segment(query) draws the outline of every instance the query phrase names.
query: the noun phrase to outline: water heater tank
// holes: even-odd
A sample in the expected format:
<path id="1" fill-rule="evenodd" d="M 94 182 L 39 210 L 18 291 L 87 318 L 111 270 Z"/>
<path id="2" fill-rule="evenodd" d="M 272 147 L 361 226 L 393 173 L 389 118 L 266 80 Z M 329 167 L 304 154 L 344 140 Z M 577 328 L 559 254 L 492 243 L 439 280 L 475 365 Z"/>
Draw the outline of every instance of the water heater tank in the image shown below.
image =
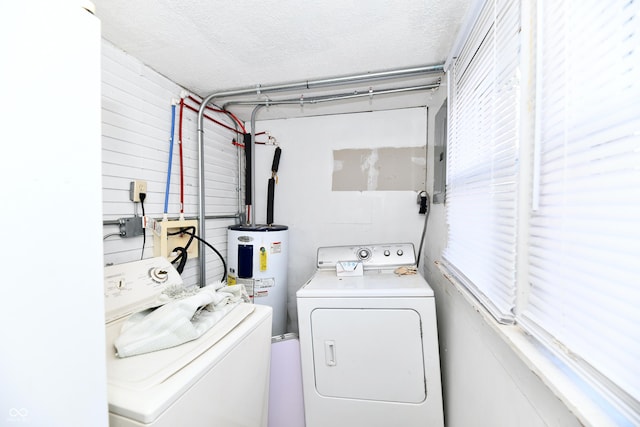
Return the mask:
<path id="1" fill-rule="evenodd" d="M 273 310 L 273 321 L 272 336 L 286 334 L 287 304 L 287 280 L 288 258 L 288 227 L 280 225 L 259 225 L 255 226 L 243 225 L 237 225 L 228 227 L 227 277 L 228 284 L 244 284 L 250 297 L 254 303 L 271 306 Z"/>

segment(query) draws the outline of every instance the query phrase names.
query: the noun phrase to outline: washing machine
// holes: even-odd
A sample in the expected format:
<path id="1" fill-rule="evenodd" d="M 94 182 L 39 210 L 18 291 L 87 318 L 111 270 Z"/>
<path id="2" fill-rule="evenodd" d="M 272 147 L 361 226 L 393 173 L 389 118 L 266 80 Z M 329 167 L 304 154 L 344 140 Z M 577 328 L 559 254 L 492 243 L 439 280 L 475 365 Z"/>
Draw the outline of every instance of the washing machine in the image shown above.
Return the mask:
<path id="1" fill-rule="evenodd" d="M 318 249 L 316 273 L 297 291 L 297 303 L 306 427 L 385 427 L 392 426 L 415 427 L 441 427 L 444 423 L 434 292 L 416 269 L 415 251 L 411 243 L 323 247 Z"/>
<path id="2" fill-rule="evenodd" d="M 163 258 L 151 258 L 145 260 L 105 267 L 106 352 L 107 356 L 109 423 L 111 427 L 150 426 L 157 427 L 196 426 L 245 427 L 266 426 L 268 418 L 269 370 L 270 363 L 272 307 L 241 303 L 237 304 L 206 332 L 198 338 L 173 347 L 122 358 L 117 355 L 114 344 L 130 314 L 166 303 L 166 291 L 170 286 L 173 291 L 183 286 L 180 276 L 170 263 Z"/>

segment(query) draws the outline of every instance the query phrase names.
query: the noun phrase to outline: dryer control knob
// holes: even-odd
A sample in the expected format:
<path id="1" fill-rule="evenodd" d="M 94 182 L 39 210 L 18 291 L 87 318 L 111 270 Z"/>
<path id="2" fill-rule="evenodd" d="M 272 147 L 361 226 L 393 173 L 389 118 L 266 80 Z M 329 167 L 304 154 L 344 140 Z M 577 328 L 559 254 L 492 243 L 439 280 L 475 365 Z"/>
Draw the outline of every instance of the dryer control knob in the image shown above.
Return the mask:
<path id="1" fill-rule="evenodd" d="M 397 254 L 398 256 L 402 256 L 403 255 L 403 251 L 400 249 L 398 249 Z"/>
<path id="2" fill-rule="evenodd" d="M 388 256 L 386 257 L 390 256 L 390 252 L 389 250 L 385 250 L 384 252 L 384 256 Z"/>
<path id="3" fill-rule="evenodd" d="M 371 255 L 371 251 L 369 249 L 365 248 L 362 248 L 358 250 L 358 255 L 359 259 L 364 260 L 368 259 Z"/>

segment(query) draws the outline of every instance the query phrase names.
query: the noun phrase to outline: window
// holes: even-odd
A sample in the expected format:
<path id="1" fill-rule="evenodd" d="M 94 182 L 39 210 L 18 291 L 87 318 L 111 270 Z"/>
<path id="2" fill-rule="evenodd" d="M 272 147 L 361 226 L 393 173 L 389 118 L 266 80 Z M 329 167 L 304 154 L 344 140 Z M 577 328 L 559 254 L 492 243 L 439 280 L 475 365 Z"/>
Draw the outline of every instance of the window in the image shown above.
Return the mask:
<path id="1" fill-rule="evenodd" d="M 631 423 L 640 424 L 640 20 L 639 0 L 538 0 L 536 15 L 536 49 L 531 58 L 535 66 L 535 111 L 518 112 L 518 68 L 531 65 L 518 63 L 518 33 L 520 16 L 518 0 L 487 0 L 449 74 L 451 82 L 446 211 L 449 230 L 447 247 L 443 255 L 448 266 L 500 322 L 517 322 L 597 390 Z M 520 114 L 529 114 L 536 125 L 532 139 L 519 130 Z M 531 161 L 532 167 L 520 168 L 520 162 Z M 517 203 L 521 197 L 531 198 L 529 203 Z M 516 266 L 522 267 L 526 274 L 517 274 Z M 528 152 L 528 158 L 518 159 L 521 152 Z"/>
<path id="2" fill-rule="evenodd" d="M 516 221 L 519 82 L 518 78 L 519 34 L 520 11 L 517 2 L 498 0 L 487 1 L 481 11 L 475 27 L 450 73 L 453 100 L 450 112 L 450 125 L 447 152 L 447 182 L 446 191 L 447 221 L 449 226 L 448 243 L 444 256 L 448 266 L 487 307 L 500 322 L 513 323 L 515 302 L 515 231 Z"/>
<path id="3" fill-rule="evenodd" d="M 521 317 L 521 323 L 573 365 L 591 377 L 606 381 L 614 397 L 638 409 L 640 398 L 640 43 L 640 10 L 638 1 L 554 1 L 540 2 L 538 32 L 537 101 L 538 117 L 532 211 L 529 215 L 529 262 L 528 299 Z"/>

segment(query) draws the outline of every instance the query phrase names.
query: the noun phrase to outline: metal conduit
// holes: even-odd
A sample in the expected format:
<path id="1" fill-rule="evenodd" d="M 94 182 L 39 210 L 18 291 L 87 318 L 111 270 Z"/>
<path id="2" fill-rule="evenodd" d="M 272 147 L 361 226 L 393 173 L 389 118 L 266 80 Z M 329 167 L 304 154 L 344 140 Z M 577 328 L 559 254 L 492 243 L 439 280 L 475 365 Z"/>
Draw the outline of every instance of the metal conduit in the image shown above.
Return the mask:
<path id="1" fill-rule="evenodd" d="M 234 214 L 209 215 L 204 218 L 208 220 L 229 219 L 236 219 L 240 218 L 239 212 Z M 102 226 L 119 226 L 121 222 L 117 219 L 113 220 L 103 220 Z M 194 220 L 199 218 L 196 216 L 185 216 L 184 219 L 189 220 Z M 177 217 L 173 218 L 169 218 L 170 220 L 175 219 L 180 219 Z"/>
<path id="2" fill-rule="evenodd" d="M 204 164 L 204 115 L 206 107 L 216 98 L 233 97 L 264 92 L 278 92 L 298 90 L 368 82 L 382 80 L 440 73 L 444 71 L 443 64 L 435 65 L 344 76 L 325 79 L 310 80 L 266 86 L 258 85 L 251 87 L 213 93 L 203 99 L 198 112 L 197 130 L 198 144 L 198 182 L 199 199 L 198 214 L 198 227 L 201 240 L 205 240 L 205 187 Z M 200 260 L 199 277 L 201 285 L 206 285 L 206 265 L 205 244 L 199 239 L 199 254 Z M 256 106 L 252 114 L 251 145 L 255 152 L 255 113 L 267 103 Z M 361 94 L 350 94 L 349 97 L 370 96 L 370 92 Z M 324 100 L 319 99 L 315 102 L 325 102 L 338 100 L 331 97 Z M 252 225 L 255 225 L 255 209 L 252 209 Z M 252 176 L 252 193 L 255 189 L 255 178 Z M 256 157 L 252 156 L 252 168 Z"/>
<path id="3" fill-rule="evenodd" d="M 252 153 L 250 166 L 252 171 L 251 178 L 251 193 L 253 198 L 255 199 L 256 191 L 256 185 L 255 162 L 256 157 L 255 130 L 255 123 L 257 114 L 260 109 L 264 107 L 264 105 L 256 105 L 252 112 L 251 117 L 251 153 Z M 251 214 L 251 226 L 255 226 L 255 211 L 256 213 L 255 205 L 252 205 Z M 249 183 L 245 183 L 246 186 Z"/>
<path id="4" fill-rule="evenodd" d="M 223 110 L 229 106 L 234 105 L 258 105 L 262 106 L 285 105 L 293 105 L 316 104 L 324 102 L 328 102 L 380 95 L 389 94 L 401 93 L 413 91 L 420 91 L 434 89 L 439 87 L 440 81 L 432 84 L 397 88 L 388 89 L 376 91 L 358 92 L 349 93 L 318 96 L 310 98 L 293 98 L 277 100 L 235 101 L 231 101 L 223 104 Z"/>

